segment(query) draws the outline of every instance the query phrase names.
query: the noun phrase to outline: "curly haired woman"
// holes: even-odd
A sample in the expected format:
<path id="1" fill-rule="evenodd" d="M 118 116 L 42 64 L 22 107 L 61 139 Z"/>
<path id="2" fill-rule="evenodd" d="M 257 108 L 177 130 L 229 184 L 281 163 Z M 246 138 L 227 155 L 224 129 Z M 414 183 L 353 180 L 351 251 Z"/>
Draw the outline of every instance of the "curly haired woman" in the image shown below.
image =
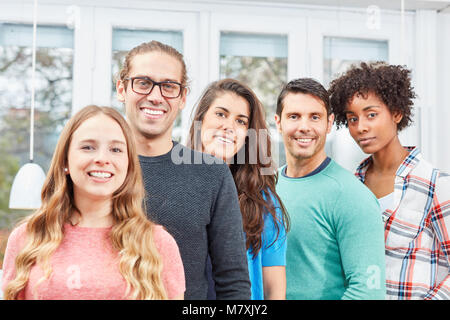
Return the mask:
<path id="1" fill-rule="evenodd" d="M 385 224 L 386 279 L 387 299 L 450 299 L 450 240 L 449 236 L 450 220 L 450 175 L 435 168 L 425 160 L 417 147 L 403 147 L 397 133 L 411 124 L 412 108 L 415 94 L 411 85 L 410 71 L 403 67 L 378 62 L 369 64 L 363 63 L 352 67 L 340 77 L 332 81 L 329 92 L 337 126 L 347 126 L 351 135 L 360 148 L 371 156 L 362 162 L 356 170 L 356 175 L 377 197 L 383 212 L 382 217 Z"/>

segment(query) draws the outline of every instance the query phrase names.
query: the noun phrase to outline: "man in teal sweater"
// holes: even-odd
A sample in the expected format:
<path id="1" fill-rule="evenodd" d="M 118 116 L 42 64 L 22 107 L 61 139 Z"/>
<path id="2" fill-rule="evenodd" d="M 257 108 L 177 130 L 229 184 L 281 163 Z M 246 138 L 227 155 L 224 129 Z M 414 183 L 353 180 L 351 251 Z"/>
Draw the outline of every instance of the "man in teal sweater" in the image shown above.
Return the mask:
<path id="1" fill-rule="evenodd" d="M 324 299 L 328 300 L 341 299 L 385 299 L 385 271 L 384 236 L 381 212 L 375 196 L 349 172 L 340 166 L 326 155 L 325 150 L 326 135 L 330 132 L 335 117 L 330 111 L 328 93 L 322 85 L 313 79 L 304 78 L 291 81 L 283 89 L 278 99 L 275 118 L 278 130 L 283 137 L 286 153 L 287 164 L 279 169 L 279 177 L 276 190 L 289 214 L 291 222 L 291 230 L 288 234 L 286 265 L 287 289 L 287 299 Z"/>

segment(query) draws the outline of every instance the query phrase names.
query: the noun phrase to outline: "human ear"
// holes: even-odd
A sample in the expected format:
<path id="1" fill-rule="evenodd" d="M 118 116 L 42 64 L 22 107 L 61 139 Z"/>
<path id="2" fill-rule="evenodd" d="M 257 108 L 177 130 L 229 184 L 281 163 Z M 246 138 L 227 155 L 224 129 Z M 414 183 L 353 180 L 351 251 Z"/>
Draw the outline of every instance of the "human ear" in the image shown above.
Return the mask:
<path id="1" fill-rule="evenodd" d="M 334 122 L 335 117 L 334 113 L 330 113 L 332 114 L 328 115 L 327 133 L 327 134 L 330 133 Z"/>
<path id="2" fill-rule="evenodd" d="M 182 94 L 181 95 L 181 99 L 179 107 L 179 110 L 181 110 L 185 107 L 186 103 L 186 97 L 188 93 L 188 88 L 183 88 Z"/>
<path id="3" fill-rule="evenodd" d="M 125 88 L 123 82 L 121 80 L 117 80 L 116 84 L 117 98 L 120 102 L 125 102 Z"/>
<path id="4" fill-rule="evenodd" d="M 280 116 L 276 114 L 275 115 L 275 121 L 277 129 L 279 133 L 282 133 L 281 126 L 281 116 Z"/>
<path id="5" fill-rule="evenodd" d="M 396 124 L 399 124 L 401 121 L 403 117 L 403 114 L 399 111 L 394 111 L 392 115 L 393 115 L 393 119 Z"/>

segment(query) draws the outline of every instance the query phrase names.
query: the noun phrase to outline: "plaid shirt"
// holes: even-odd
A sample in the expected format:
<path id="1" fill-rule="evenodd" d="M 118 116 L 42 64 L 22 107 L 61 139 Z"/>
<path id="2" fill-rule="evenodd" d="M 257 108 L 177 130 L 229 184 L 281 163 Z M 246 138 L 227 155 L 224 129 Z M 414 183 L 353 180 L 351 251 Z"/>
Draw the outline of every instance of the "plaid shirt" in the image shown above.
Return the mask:
<path id="1" fill-rule="evenodd" d="M 432 167 L 433 166 L 424 160 L 418 148 L 412 147 L 406 147 L 410 153 L 397 170 L 394 185 L 394 203 L 393 207 L 384 211 L 382 217 L 385 224 L 386 281 L 387 299 L 450 299 L 450 240 L 449 236 L 450 220 L 450 175 Z M 366 172 L 373 160 L 371 156 L 360 164 L 355 174 L 364 183 Z"/>

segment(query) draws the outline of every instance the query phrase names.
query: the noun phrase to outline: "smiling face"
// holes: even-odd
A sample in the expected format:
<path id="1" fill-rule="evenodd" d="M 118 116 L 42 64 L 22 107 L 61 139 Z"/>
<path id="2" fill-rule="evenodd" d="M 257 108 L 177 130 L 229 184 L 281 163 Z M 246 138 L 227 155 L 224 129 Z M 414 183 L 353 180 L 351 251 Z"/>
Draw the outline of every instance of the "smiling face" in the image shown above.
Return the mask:
<path id="1" fill-rule="evenodd" d="M 225 92 L 217 96 L 203 117 L 201 129 L 201 138 L 203 151 L 212 155 L 225 161 L 232 159 L 237 152 L 244 146 L 249 124 L 250 112 L 249 103 L 243 98 L 231 92 Z"/>
<path id="2" fill-rule="evenodd" d="M 388 146 L 397 136 L 397 124 L 401 121 L 402 117 L 400 113 L 392 114 L 387 106 L 380 100 L 376 94 L 369 92 L 366 97 L 356 94 L 350 101 L 346 109 L 346 115 L 349 131 L 355 141 L 366 154 L 373 154 Z"/>
<path id="3" fill-rule="evenodd" d="M 283 101 L 283 108 L 280 116 L 275 115 L 275 119 L 278 130 L 282 135 L 286 151 L 287 162 L 293 164 L 299 161 L 307 160 L 318 164 L 326 158 L 325 149 L 326 135 L 330 132 L 334 118 L 333 115 L 327 116 L 327 112 L 324 103 L 318 98 L 310 94 L 298 93 L 291 92 L 287 94 Z"/>
<path id="4" fill-rule="evenodd" d="M 186 96 L 186 89 L 182 89 L 182 94 L 176 98 L 166 98 L 161 95 L 160 87 L 156 86 L 152 89 L 151 93 L 147 95 L 136 93 L 131 89 L 131 81 L 123 82 L 119 80 L 117 87 L 118 99 L 125 104 L 126 113 L 127 119 L 133 131 L 137 137 L 152 140 L 161 138 L 171 142 L 172 129 L 173 125 L 179 111 L 184 108 Z M 131 68 L 127 77 L 147 77 L 157 82 L 168 81 L 182 82 L 182 65 L 177 59 L 163 52 L 155 51 L 134 55 L 131 64 Z"/>
<path id="5" fill-rule="evenodd" d="M 103 114 L 98 114 L 84 121 L 75 131 L 72 136 L 67 158 L 68 168 L 68 173 L 73 183 L 73 188 L 75 203 L 81 199 L 100 200 L 110 199 L 115 191 L 119 189 L 125 180 L 127 173 L 129 160 L 128 156 L 126 139 L 120 126 L 115 120 Z"/>

